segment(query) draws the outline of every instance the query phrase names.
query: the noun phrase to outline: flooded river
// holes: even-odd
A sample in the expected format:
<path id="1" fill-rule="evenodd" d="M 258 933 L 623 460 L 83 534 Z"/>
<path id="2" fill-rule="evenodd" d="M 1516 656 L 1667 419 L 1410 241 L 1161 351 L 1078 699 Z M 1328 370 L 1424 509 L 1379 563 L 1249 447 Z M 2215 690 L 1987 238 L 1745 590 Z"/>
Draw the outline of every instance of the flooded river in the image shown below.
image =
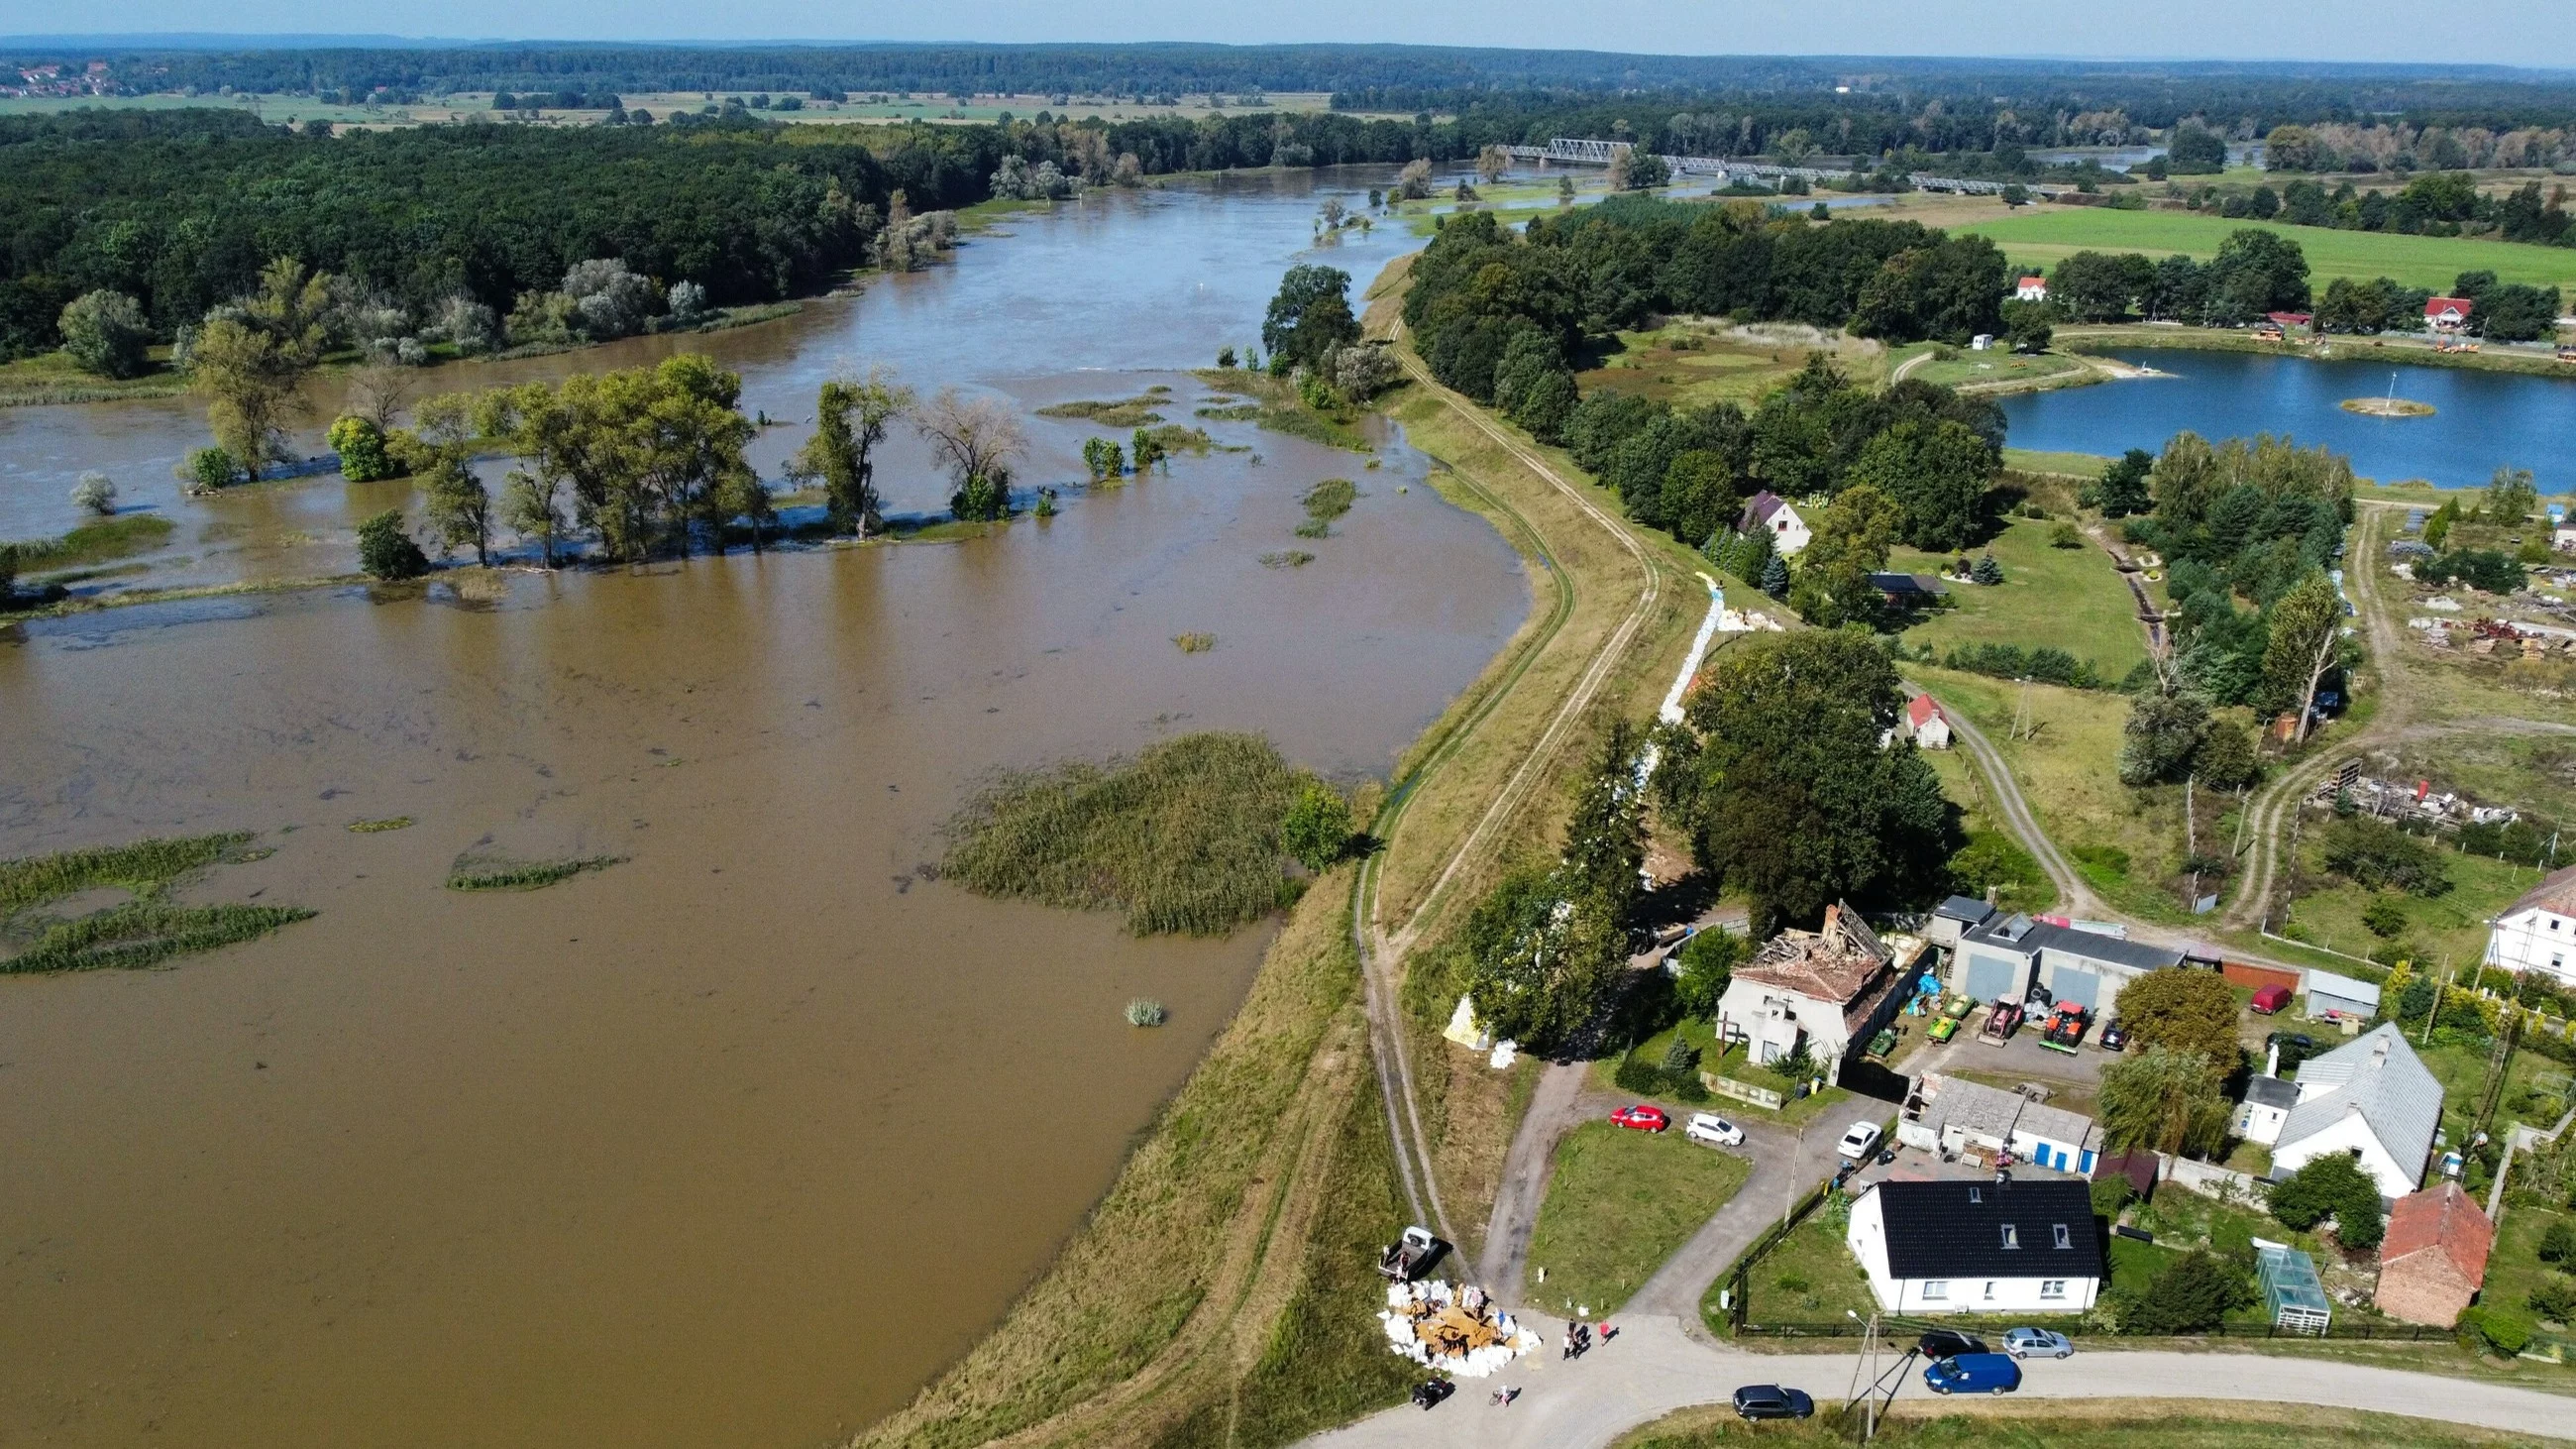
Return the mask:
<path id="1" fill-rule="evenodd" d="M 1114 919 L 978 900 L 926 877 L 943 819 L 989 769 L 1131 750 L 1179 729 L 1261 729 L 1296 760 L 1347 778 L 1378 772 L 1498 650 L 1530 603 L 1509 548 L 1423 483 L 1424 459 L 1384 436 L 1375 472 L 1357 455 L 1218 423 L 1222 452 L 964 544 L 738 555 L 619 573 L 515 574 L 502 598 L 379 601 L 354 588 L 138 607 L 31 625 L 0 656 L 0 857 L 184 831 L 258 830 L 274 856 L 210 872 L 197 893 L 318 909 L 276 937 L 151 972 L 0 980 L 0 1444 L 814 1446 L 883 1414 L 966 1347 L 1045 1263 L 1239 999 L 1268 932 L 1215 941 L 1128 940 Z M 939 271 L 886 281 L 782 323 L 689 340 L 745 372 L 746 406 L 802 421 L 818 378 L 843 361 L 891 361 L 917 386 L 988 386 L 1030 403 L 1172 386 L 1180 420 L 1202 387 L 1169 370 L 1251 341 L 1279 271 L 1307 249 L 1312 183 L 1304 177 L 1096 199 L 1017 222 Z M 353 520 L 400 497 L 327 479 L 183 501 L 167 467 L 202 437 L 193 408 L 152 403 L 0 412 L 0 536 L 66 527 L 68 479 L 93 466 L 181 524 L 155 575 L 215 579 L 344 569 Z M 629 856 L 627 863 L 533 894 L 453 895 L 440 882 L 463 853 Z M 673 349 L 661 342 L 436 375 L 440 388 L 634 361 Z M 1328 474 L 1358 479 L 1362 496 L 1328 539 L 1296 540 L 1297 493 Z M 1025 483 L 1077 476 L 1083 425 L 1035 419 Z M 947 490 L 907 439 L 880 475 L 895 510 L 935 508 Z M 1413 241 L 1386 227 L 1339 258 L 1361 280 Z M 1140 1033 L 1119 1012 L 1139 993 L 1170 1004 L 1172 1026 Z M 794 424 L 763 435 L 765 473 L 802 437 Z M 1295 546 L 1313 563 L 1265 568 L 1259 555 Z M 410 828 L 352 835 L 351 821 L 394 816 Z M 1218 637 L 1205 654 L 1172 645 L 1185 630 Z"/>

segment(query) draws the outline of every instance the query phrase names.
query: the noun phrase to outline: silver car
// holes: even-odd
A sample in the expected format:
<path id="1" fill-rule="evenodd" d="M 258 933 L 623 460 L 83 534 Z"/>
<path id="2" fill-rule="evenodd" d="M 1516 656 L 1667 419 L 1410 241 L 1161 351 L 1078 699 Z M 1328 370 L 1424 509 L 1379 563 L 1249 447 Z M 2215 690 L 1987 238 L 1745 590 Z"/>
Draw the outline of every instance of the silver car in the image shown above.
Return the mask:
<path id="1" fill-rule="evenodd" d="M 2029 1327 L 2009 1329 L 2003 1336 L 2003 1350 L 2018 1360 L 2033 1357 L 2067 1358 L 2074 1352 L 2072 1343 L 2065 1335 L 2053 1331 Z"/>

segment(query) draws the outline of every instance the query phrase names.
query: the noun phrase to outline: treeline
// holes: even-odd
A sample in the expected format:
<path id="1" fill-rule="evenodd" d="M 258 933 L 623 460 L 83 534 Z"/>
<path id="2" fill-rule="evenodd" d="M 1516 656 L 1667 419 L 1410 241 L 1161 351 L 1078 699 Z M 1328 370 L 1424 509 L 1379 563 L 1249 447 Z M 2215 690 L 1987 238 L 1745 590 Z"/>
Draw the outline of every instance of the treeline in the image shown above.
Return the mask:
<path id="1" fill-rule="evenodd" d="M 2134 316 L 2212 326 L 2240 326 L 2279 311 L 2312 311 L 2315 328 L 2328 333 L 2353 334 L 2423 330 L 2430 289 L 2410 287 L 2385 277 L 2362 281 L 2337 277 L 2319 298 L 2312 292 L 2304 252 L 2296 240 L 2264 227 L 2231 232 L 2208 263 L 2178 253 L 2159 260 L 2137 253 L 2078 252 L 2060 261 L 2049 275 L 2048 309 L 2060 318 L 2087 323 L 2119 322 Z M 2558 288 L 2501 282 L 2491 270 L 2459 273 L 2448 295 L 2472 301 L 2468 331 L 2497 341 L 2521 341 L 2552 336 L 2561 301 Z"/>
<path id="2" fill-rule="evenodd" d="M 1010 141 L 992 128 L 909 127 L 863 135 L 854 128 L 815 135 L 764 126 L 545 129 L 496 125 L 444 126 L 332 135 L 289 132 L 232 112 L 91 110 L 46 117 L 0 118 L 0 358 L 54 347 L 62 308 L 77 296 L 104 290 L 137 299 L 152 329 L 165 338 L 255 285 L 259 270 L 280 254 L 366 285 L 420 316 L 459 296 L 506 315 L 524 294 L 556 287 L 576 263 L 614 257 L 664 286 L 690 282 L 715 306 L 766 301 L 821 289 L 834 273 L 861 264 L 898 190 L 918 212 L 980 200 Z"/>
<path id="3" fill-rule="evenodd" d="M 2471 173 L 2452 171 L 2414 177 L 2401 188 L 2360 188 L 2348 179 L 2330 190 L 2321 182 L 2302 178 L 2289 180 L 2277 193 L 2267 184 L 2243 192 L 2211 190 L 2185 198 L 2199 210 L 2217 209 L 2222 215 L 2338 229 L 2444 236 L 2485 236 L 2500 240 L 2546 245 L 2574 245 L 2563 182 L 2552 186 L 2546 194 L 2536 179 L 2500 196 L 2482 192 Z"/>

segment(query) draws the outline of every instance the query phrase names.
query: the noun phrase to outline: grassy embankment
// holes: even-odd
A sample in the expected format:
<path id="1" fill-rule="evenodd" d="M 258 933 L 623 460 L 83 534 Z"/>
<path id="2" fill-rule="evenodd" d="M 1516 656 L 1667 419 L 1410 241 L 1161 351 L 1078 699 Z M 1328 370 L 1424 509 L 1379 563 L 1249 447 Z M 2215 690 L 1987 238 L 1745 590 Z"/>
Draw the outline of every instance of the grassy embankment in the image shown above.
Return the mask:
<path id="1" fill-rule="evenodd" d="M 1892 1449 L 2125 1449 L 2141 1443 L 2164 1449 L 2373 1449 L 2393 1443 L 2428 1449 L 2493 1449 L 2530 1442 L 2523 1436 L 2398 1416 L 2302 1404 L 2222 1401 L 2109 1400 L 2075 1403 L 2045 1399 L 2007 1399 L 1970 1405 L 1899 1399 L 1881 1425 L 1876 1443 Z M 1723 1449 L 1760 1443 L 1778 1449 L 1819 1449 L 1852 1443 L 1852 1433 L 1834 1422 L 1820 1395 L 1820 1415 L 1805 1423 L 1745 1423 L 1723 1404 L 1684 1409 L 1618 1439 L 1613 1449 Z"/>
<path id="2" fill-rule="evenodd" d="M 1383 1349 L 1368 1255 L 1402 1223 L 1387 1137 L 1370 1075 L 1350 931 L 1351 875 L 1331 871 L 1292 908 L 1241 1010 L 1135 1152 L 1084 1228 L 984 1341 L 906 1409 L 860 1437 L 865 1445 L 966 1445 L 1017 1432 L 1029 1443 L 1276 1444 L 1400 1397 L 1408 1366 Z M 1411 438 L 1458 470 L 1440 479 L 1444 492 L 1492 518 L 1569 603 L 1538 609 L 1512 643 L 1399 764 L 1400 797 L 1378 820 L 1396 885 L 1388 904 L 1418 899 L 1490 799 L 1543 735 L 1550 716 L 1634 599 L 1636 579 L 1599 531 L 1537 478 L 1476 445 L 1462 423 L 1441 424 L 1430 407 Z M 1483 1071 L 1466 1093 L 1426 1086 L 1427 1116 L 1483 1141 L 1506 1141 L 1533 1061 L 1510 1077 Z M 1541 773 L 1549 808 L 1516 815 L 1554 827 L 1560 770 L 1579 755 L 1560 742 Z M 1445 1194 L 1463 1217 L 1473 1193 L 1444 1139 L 1439 1166 Z M 1608 693 L 1627 701 L 1655 669 L 1623 670 Z M 1469 890 L 1493 869 L 1480 856 L 1452 882 Z M 1205 380 L 1244 393 L 1246 374 L 1212 373 Z M 1647 637 L 1661 644 L 1688 628 L 1659 627 Z M 1399 409 L 1422 410 L 1421 398 L 1399 393 Z"/>
<path id="3" fill-rule="evenodd" d="M 1933 359 L 1908 372 L 1908 378 L 1969 391 L 2020 392 L 2098 380 L 2098 374 L 2080 358 L 2057 352 L 2027 354 L 2010 352 L 1998 347 L 1984 352 L 1947 348 L 1933 353 Z M 1941 356 L 1943 350 L 1954 355 Z"/>
<path id="4" fill-rule="evenodd" d="M 194 837 L 149 839 L 118 847 L 94 848 L 0 862 L 0 946 L 16 948 L 0 962 L 0 974 L 145 968 L 179 956 L 251 939 L 315 914 L 302 908 L 239 904 L 181 905 L 168 899 L 174 886 L 208 865 L 257 857 L 245 852 L 249 833 L 231 833 Z M 43 908 L 92 893 L 121 892 L 121 902 L 82 902 L 89 910 L 66 917 L 47 914 Z"/>
<path id="5" fill-rule="evenodd" d="M 1750 409 L 1761 397 L 1804 366 L 1809 354 L 1826 350 L 1853 381 L 1866 385 L 1882 382 L 1890 371 L 1893 356 L 1883 343 L 1793 326 L 1738 328 L 1721 320 L 1681 319 L 1651 330 L 1617 333 L 1618 348 L 1576 379 L 1584 394 L 1605 388 L 1687 407 L 1730 401 Z"/>
<path id="6" fill-rule="evenodd" d="M 1650 1135 L 1598 1121 L 1580 1124 L 1559 1143 L 1551 1185 L 1531 1237 L 1529 1298 L 1571 1315 L 1602 1316 L 1613 1312 L 1742 1187 L 1751 1170 L 1747 1160 L 1684 1139 L 1678 1131 Z"/>
<path id="7" fill-rule="evenodd" d="M 186 378 L 167 366 L 167 347 L 151 348 L 153 366 L 137 378 L 119 380 L 98 376 L 79 367 L 66 352 L 56 351 L 0 363 L 0 407 L 67 404 L 171 396 L 185 391 Z"/>
<path id="8" fill-rule="evenodd" d="M 2020 267 L 2045 268 L 2078 251 L 2138 252 L 2157 257 L 2179 253 L 2205 260 L 2214 257 L 2227 236 L 2248 227 L 2270 231 L 2298 242 L 2309 264 L 2311 281 L 2320 289 L 2335 278 L 2366 280 L 2385 275 L 2405 285 L 2447 290 L 2461 271 L 2491 270 L 2503 281 L 2576 290 L 2576 253 L 2562 248 L 2470 238 L 2445 238 L 2300 226 L 2179 211 L 2118 211 L 2095 207 L 2041 207 L 1953 224 L 1951 230 L 1988 236 Z"/>
<path id="9" fill-rule="evenodd" d="M 0 542 L 0 554 L 6 554 L 30 585 L 67 581 L 65 576 L 161 547 L 176 526 L 169 518 L 153 513 L 132 512 L 84 523 L 57 537 Z"/>

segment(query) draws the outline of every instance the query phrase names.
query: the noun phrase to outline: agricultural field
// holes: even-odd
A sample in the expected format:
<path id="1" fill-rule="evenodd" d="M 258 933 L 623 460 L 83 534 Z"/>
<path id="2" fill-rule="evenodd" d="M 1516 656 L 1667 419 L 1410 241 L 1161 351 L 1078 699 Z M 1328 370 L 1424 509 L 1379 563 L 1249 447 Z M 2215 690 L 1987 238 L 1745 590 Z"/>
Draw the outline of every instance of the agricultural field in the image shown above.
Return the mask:
<path id="1" fill-rule="evenodd" d="M 2252 226 L 2274 231 L 2299 243 L 2309 263 L 2311 282 L 2318 287 L 2339 276 L 2362 280 L 2385 275 L 2407 285 L 2447 289 L 2461 271 L 2493 270 L 2502 281 L 2576 289 L 2576 250 L 2478 239 L 2415 236 L 2306 227 L 2181 212 L 2052 207 L 1957 224 L 1954 229 L 1991 237 L 2016 264 L 2044 268 L 2079 250 L 2141 252 L 2154 256 L 2181 253 L 2205 260 L 2214 256 L 2227 234 Z"/>
<path id="2" fill-rule="evenodd" d="M 2005 573 L 2001 585 L 1948 584 L 1956 608 L 1930 613 L 1901 636 L 1908 645 L 1932 647 L 1944 656 L 1954 647 L 1977 644 L 2055 647 L 2092 662 L 2102 677 L 2116 682 L 2148 656 L 2133 597 L 2105 551 L 2088 539 L 2076 548 L 2057 548 L 2050 541 L 2060 521 L 2014 518 L 1987 546 Z M 1890 553 L 1890 569 L 1939 575 L 1956 557 L 1898 546 Z"/>

